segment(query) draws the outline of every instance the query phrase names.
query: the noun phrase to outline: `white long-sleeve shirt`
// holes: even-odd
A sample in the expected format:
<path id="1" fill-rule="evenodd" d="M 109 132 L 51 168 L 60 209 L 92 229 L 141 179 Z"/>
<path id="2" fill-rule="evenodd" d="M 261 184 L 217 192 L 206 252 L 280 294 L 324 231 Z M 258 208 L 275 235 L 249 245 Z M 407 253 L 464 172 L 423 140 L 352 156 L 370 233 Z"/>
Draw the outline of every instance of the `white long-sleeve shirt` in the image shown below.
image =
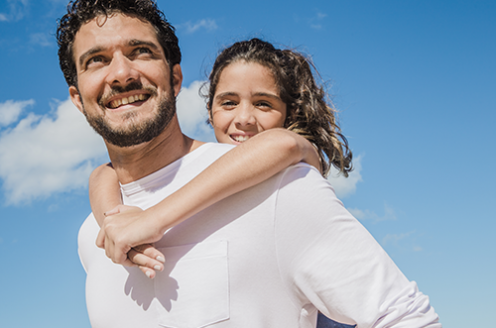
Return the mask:
<path id="1" fill-rule="evenodd" d="M 335 320 L 362 328 L 375 327 L 423 327 L 440 328 L 437 315 L 430 306 L 428 297 L 419 292 L 414 282 L 409 282 L 381 247 L 366 230 L 344 207 L 336 197 L 332 188 L 317 170 L 305 164 L 297 164 L 262 183 L 230 197 L 208 208 L 168 231 L 156 245 L 166 256 L 165 269 L 152 281 L 136 268 L 128 268 L 112 263 L 94 243 L 99 229 L 92 215 L 84 222 L 79 235 L 79 249 L 81 260 L 87 273 L 87 305 L 93 328 L 180 327 L 254 327 L 315 328 L 318 310 Z M 228 150 L 230 145 L 207 144 L 166 167 L 140 180 L 122 186 L 125 203 L 146 209 L 181 187 Z"/>

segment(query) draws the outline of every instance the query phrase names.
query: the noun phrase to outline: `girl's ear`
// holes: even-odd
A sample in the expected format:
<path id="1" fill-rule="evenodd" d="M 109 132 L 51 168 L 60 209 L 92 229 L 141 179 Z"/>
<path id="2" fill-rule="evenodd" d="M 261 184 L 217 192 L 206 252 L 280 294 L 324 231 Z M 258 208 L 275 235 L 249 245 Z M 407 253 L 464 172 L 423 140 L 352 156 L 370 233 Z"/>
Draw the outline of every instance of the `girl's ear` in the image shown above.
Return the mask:
<path id="1" fill-rule="evenodd" d="M 213 126 L 213 121 L 212 112 L 210 107 L 207 103 L 208 117 L 208 118 L 207 122 L 212 126 Z"/>

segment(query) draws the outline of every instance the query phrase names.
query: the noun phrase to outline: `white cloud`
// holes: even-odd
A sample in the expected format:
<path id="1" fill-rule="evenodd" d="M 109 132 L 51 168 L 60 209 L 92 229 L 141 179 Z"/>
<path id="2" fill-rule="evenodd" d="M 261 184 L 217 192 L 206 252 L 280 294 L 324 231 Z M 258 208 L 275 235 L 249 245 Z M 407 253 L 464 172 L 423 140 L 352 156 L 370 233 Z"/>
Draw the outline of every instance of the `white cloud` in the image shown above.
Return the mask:
<path id="1" fill-rule="evenodd" d="M 384 215 L 379 215 L 372 211 L 368 210 L 362 210 L 354 208 L 348 208 L 348 211 L 356 218 L 360 220 L 370 220 L 376 223 L 378 222 L 385 221 L 396 220 L 397 218 L 396 214 L 393 208 L 392 208 L 386 204 L 384 206 Z"/>
<path id="2" fill-rule="evenodd" d="M 50 40 L 51 40 L 51 37 L 43 33 L 35 33 L 30 35 L 30 43 L 42 46 L 44 47 L 49 46 L 52 44 Z"/>
<path id="3" fill-rule="evenodd" d="M 343 198 L 352 194 L 355 193 L 357 183 L 363 181 L 360 173 L 362 169 L 361 162 L 361 156 L 357 156 L 353 161 L 353 165 L 354 167 L 353 171 L 349 175 L 347 179 L 341 174 L 333 167 L 331 169 L 331 173 L 328 177 L 328 180 L 331 184 L 335 190 L 336 194 L 339 198 Z"/>
<path id="4" fill-rule="evenodd" d="M 0 13 L 0 21 L 16 21 L 21 20 L 24 16 L 28 6 L 28 0 L 7 0 L 9 7 L 10 13 Z"/>
<path id="5" fill-rule="evenodd" d="M 417 234 L 415 230 L 406 233 L 394 234 L 388 234 L 382 239 L 381 244 L 384 248 L 388 247 L 389 248 L 394 248 L 398 250 L 403 251 L 421 252 L 424 250 L 423 247 L 416 245 Z"/>
<path id="6" fill-rule="evenodd" d="M 387 234 L 382 240 L 382 246 L 385 246 L 389 244 L 395 245 L 399 244 L 397 243 L 402 240 L 407 238 L 412 235 L 416 231 L 410 231 L 410 232 L 399 234 Z"/>
<path id="7" fill-rule="evenodd" d="M 0 135 L 0 177 L 3 181 L 3 188 L 7 204 L 17 204 L 40 198 L 46 198 L 54 193 L 65 192 L 86 187 L 89 174 L 94 167 L 96 162 L 104 162 L 106 154 L 106 150 L 102 140 L 89 126 L 84 117 L 73 105 L 69 100 L 57 103 L 57 107 L 52 113 L 44 115 L 37 115 L 31 112 L 14 127 L 3 131 Z"/>
<path id="8" fill-rule="evenodd" d="M 309 19 L 309 23 L 311 28 L 316 29 L 322 29 L 323 26 L 321 25 L 323 24 L 319 23 L 327 17 L 327 14 L 321 12 L 317 12 L 316 16 L 313 17 Z"/>
<path id="9" fill-rule="evenodd" d="M 24 108 L 30 105 L 34 105 L 34 100 L 20 101 L 7 100 L 5 103 L 0 103 L 0 127 L 9 125 L 17 121 Z"/>
<path id="10" fill-rule="evenodd" d="M 203 19 L 201 20 L 200 20 L 195 23 L 193 23 L 189 21 L 185 23 L 180 25 L 179 27 L 185 28 L 187 33 L 193 33 L 200 29 L 204 29 L 208 31 L 212 31 L 217 29 L 218 27 L 214 19 Z"/>
<path id="11" fill-rule="evenodd" d="M 204 98 L 199 95 L 199 91 L 204 82 L 200 81 L 195 81 L 191 83 L 189 87 L 183 87 L 177 99 L 177 108 L 178 116 L 181 128 L 184 133 L 189 136 L 204 141 L 215 141 L 213 130 L 206 122 L 208 118 L 208 115 Z"/>

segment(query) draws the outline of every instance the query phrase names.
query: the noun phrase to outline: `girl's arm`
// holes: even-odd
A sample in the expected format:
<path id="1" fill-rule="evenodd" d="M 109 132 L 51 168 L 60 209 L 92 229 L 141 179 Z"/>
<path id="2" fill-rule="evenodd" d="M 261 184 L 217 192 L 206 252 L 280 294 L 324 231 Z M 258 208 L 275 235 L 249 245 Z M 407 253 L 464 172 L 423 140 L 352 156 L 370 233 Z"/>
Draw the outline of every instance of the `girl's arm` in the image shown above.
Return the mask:
<path id="1" fill-rule="evenodd" d="M 143 212 L 139 207 L 127 206 L 122 205 L 122 201 L 119 183 L 116 173 L 110 163 L 106 163 L 96 168 L 91 174 L 89 180 L 89 198 L 93 214 L 99 226 L 102 226 L 106 215 L 110 215 L 127 211 Z M 155 270 L 161 271 L 163 267 L 164 258 L 162 253 L 157 250 L 151 245 L 147 244 L 136 247 L 129 251 L 127 255 L 129 260 L 122 263 L 131 266 L 137 266 L 149 277 L 153 278 L 155 275 Z"/>
<path id="2" fill-rule="evenodd" d="M 119 182 L 116 174 L 110 163 L 109 163 L 98 166 L 91 174 L 89 180 L 89 197 L 93 215 L 101 228 L 105 217 L 105 213 L 113 209 L 117 206 L 122 204 Z"/>
<path id="3" fill-rule="evenodd" d="M 295 133 L 281 128 L 268 130 L 256 135 L 242 144 L 226 153 L 183 187 L 159 203 L 143 212 L 128 212 L 108 216 L 105 220 L 97 242 L 98 246 L 105 246 L 107 255 L 116 263 L 125 264 L 128 252 L 133 246 L 151 243 L 158 241 L 168 229 L 176 225 L 207 207 L 233 194 L 262 182 L 291 165 L 303 161 L 320 169 L 320 163 L 318 153 L 312 144 L 301 136 Z"/>

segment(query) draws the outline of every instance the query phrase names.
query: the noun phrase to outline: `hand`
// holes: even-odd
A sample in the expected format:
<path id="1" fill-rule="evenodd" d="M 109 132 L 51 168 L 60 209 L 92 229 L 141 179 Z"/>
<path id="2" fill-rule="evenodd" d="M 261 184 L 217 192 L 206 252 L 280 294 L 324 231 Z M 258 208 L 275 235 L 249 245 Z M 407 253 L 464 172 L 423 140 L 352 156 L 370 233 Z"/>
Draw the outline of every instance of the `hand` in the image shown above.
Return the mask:
<path id="1" fill-rule="evenodd" d="M 113 262 L 128 266 L 133 266 L 137 265 L 148 277 L 153 278 L 156 270 L 162 271 L 165 260 L 164 255 L 150 244 L 159 240 L 163 235 L 153 225 L 154 221 L 146 216 L 146 212 L 137 207 L 120 205 L 105 214 L 107 215 L 104 221 L 96 241 L 97 246 L 106 250 L 106 254 Z"/>
<path id="2" fill-rule="evenodd" d="M 152 244 L 147 244 L 134 247 L 128 252 L 127 256 L 128 260 L 138 267 L 148 278 L 153 279 L 156 275 L 156 271 L 161 271 L 164 269 L 163 264 L 165 262 L 165 258 L 161 255 L 156 255 L 156 253 L 162 254 L 156 250 Z"/>

